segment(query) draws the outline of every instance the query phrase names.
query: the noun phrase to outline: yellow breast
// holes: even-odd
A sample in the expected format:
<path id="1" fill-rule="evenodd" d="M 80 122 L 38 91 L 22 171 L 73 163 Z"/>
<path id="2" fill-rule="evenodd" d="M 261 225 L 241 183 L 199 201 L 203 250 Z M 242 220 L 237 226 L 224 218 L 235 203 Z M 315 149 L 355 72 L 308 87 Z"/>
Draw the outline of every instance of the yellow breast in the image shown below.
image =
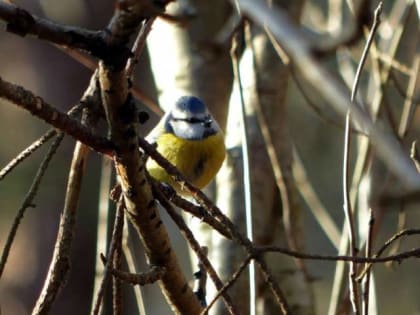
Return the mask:
<path id="1" fill-rule="evenodd" d="M 176 137 L 174 134 L 166 133 L 157 138 L 157 150 L 169 161 L 178 168 L 179 171 L 192 183 L 200 189 L 206 186 L 214 177 L 220 168 L 225 157 L 225 150 L 223 134 L 220 132 L 201 140 L 188 140 Z M 151 176 L 158 180 L 169 184 L 180 192 L 180 187 L 173 180 L 153 159 L 149 158 L 146 165 Z"/>

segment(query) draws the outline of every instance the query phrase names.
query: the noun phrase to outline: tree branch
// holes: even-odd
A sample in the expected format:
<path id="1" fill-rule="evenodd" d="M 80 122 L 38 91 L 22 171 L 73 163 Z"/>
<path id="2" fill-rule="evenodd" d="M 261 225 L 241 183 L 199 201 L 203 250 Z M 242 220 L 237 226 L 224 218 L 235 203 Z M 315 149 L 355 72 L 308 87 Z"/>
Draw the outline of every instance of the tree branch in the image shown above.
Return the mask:
<path id="1" fill-rule="evenodd" d="M 34 206 L 32 203 L 36 195 L 42 179 L 48 167 L 51 160 L 62 141 L 64 134 L 59 133 L 56 138 L 50 147 L 48 152 L 45 157 L 40 166 L 29 190 L 23 202 L 16 215 L 12 226 L 7 238 L 2 254 L 0 262 L 0 280 L 4 270 L 9 254 L 11 248 L 20 223 L 27 209 Z"/>
<path id="2" fill-rule="evenodd" d="M 207 253 L 203 251 L 203 249 L 195 238 L 191 230 L 190 230 L 180 214 L 178 214 L 174 208 L 157 186 L 152 186 L 154 194 L 165 209 L 169 215 L 178 227 L 190 246 L 197 256 L 200 262 L 205 268 L 205 269 L 212 280 L 217 290 L 221 290 L 223 286 L 223 282 L 222 282 L 207 256 Z M 228 294 L 225 291 L 222 295 L 226 306 L 230 314 L 237 314 L 239 309 L 233 304 L 232 300 Z"/>
<path id="3" fill-rule="evenodd" d="M 117 249 L 119 240 L 121 240 L 123 230 L 124 220 L 124 201 L 120 200 L 114 222 L 113 230 L 109 248 L 108 256 L 107 256 L 104 273 L 102 279 L 99 289 L 96 296 L 94 297 L 95 299 L 94 307 L 92 313 L 95 315 L 99 314 L 102 301 L 105 291 L 106 285 L 108 281 L 110 275 L 113 268 L 112 266 L 114 257 Z"/>
<path id="4" fill-rule="evenodd" d="M 81 186 L 89 153 L 88 147 L 80 142 L 77 142 L 74 149 L 67 185 L 66 195 L 63 208 L 52 259 L 44 285 L 35 305 L 32 311 L 32 315 L 48 314 L 59 292 L 64 286 L 66 282 L 70 268 L 70 258 L 77 212 L 81 189 Z M 91 115 L 91 112 L 98 103 L 97 100 L 99 95 L 96 82 L 97 82 L 95 74 L 91 79 L 90 83 L 83 96 L 82 102 L 89 102 L 91 106 L 85 109 L 82 118 L 82 123 L 87 126 L 91 126 L 97 122 L 96 116 Z"/>
<path id="5" fill-rule="evenodd" d="M 60 224 L 52 260 L 44 286 L 40 295 L 32 312 L 33 315 L 48 314 L 57 295 L 66 282 L 70 266 L 70 256 L 75 224 L 82 179 L 84 174 L 85 165 L 89 151 L 88 148 L 79 142 L 77 142 L 74 151 L 72 163 L 67 186 L 67 190 L 64 208 L 61 217 Z"/>
<path id="6" fill-rule="evenodd" d="M 138 143 L 141 149 L 152 158 L 171 176 L 183 187 L 190 193 L 192 197 L 198 201 L 209 213 L 220 221 L 226 228 L 228 232 L 232 235 L 232 239 L 238 243 L 249 255 L 253 255 L 255 249 L 251 241 L 240 233 L 231 220 L 216 206 L 212 202 L 203 192 L 193 185 L 170 163 L 156 150 L 156 148 L 143 139 L 139 138 Z M 289 306 L 283 292 L 276 281 L 265 260 L 257 255 L 255 258 L 257 264 L 266 282 L 270 288 L 277 302 L 281 309 L 283 314 L 290 314 Z"/>
<path id="7" fill-rule="evenodd" d="M 105 138 L 93 134 L 90 129 L 68 115 L 59 111 L 47 103 L 41 98 L 35 95 L 31 92 L 20 86 L 4 81 L 0 76 L 0 97 L 8 100 L 18 106 L 28 111 L 52 126 L 71 136 L 98 152 L 108 155 L 112 155 L 113 147 L 112 143 Z"/>
<path id="8" fill-rule="evenodd" d="M 156 266 L 151 266 L 150 270 L 146 272 L 140 273 L 132 273 L 120 270 L 114 269 L 111 270 L 112 275 L 117 278 L 133 285 L 139 285 L 143 286 L 147 284 L 151 284 L 161 279 L 163 275 L 166 271 L 165 268 Z"/>
<path id="9" fill-rule="evenodd" d="M 105 54 L 107 45 L 104 39 L 102 31 L 92 31 L 72 26 L 56 23 L 46 19 L 40 18 L 15 5 L 1 1 L 0 4 L 0 18 L 6 22 L 6 30 L 23 37 L 27 35 L 32 35 L 40 39 L 49 41 L 56 44 L 68 46 L 80 49 L 87 51 L 93 55 L 99 57 Z"/>
<path id="10" fill-rule="evenodd" d="M 176 313 L 187 314 L 197 314 L 201 312 L 201 307 L 181 269 L 174 251 L 172 248 L 168 234 L 161 220 L 146 177 L 144 160 L 141 153 L 138 149 L 138 143 L 137 128 L 139 123 L 132 97 L 129 91 L 127 76 L 121 61 L 114 62 L 108 60 L 99 62 L 99 77 L 102 94 L 102 98 L 109 127 L 111 139 L 115 144 L 116 148 L 115 167 L 119 177 L 128 216 L 141 238 L 150 264 L 166 268 L 166 272 L 159 283 L 166 298 L 171 307 Z M 127 1 L 118 1 L 115 14 L 107 28 L 111 31 L 110 40 L 120 44 L 125 44 L 137 28 L 142 20 L 143 13 L 141 10 L 143 1 Z"/>
<path id="11" fill-rule="evenodd" d="M 0 181 L 4 179 L 4 177 L 8 174 L 18 165 L 27 158 L 45 143 L 57 134 L 57 132 L 55 128 L 50 129 L 39 138 L 35 141 L 32 144 L 22 151 L 14 158 L 4 167 L 0 171 Z M 81 102 L 73 107 L 68 111 L 68 115 L 73 116 L 81 111 L 84 107 Z"/>

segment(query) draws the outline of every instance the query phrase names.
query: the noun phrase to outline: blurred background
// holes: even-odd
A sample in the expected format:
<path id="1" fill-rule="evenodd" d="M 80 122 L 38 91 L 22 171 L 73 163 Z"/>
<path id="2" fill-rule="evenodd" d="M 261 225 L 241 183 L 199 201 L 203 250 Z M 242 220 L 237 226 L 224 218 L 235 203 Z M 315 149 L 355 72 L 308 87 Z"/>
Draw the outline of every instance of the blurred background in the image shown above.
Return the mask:
<path id="1" fill-rule="evenodd" d="M 67 137 L 53 159 L 35 201 L 35 207 L 27 210 L 20 227 L 0 284 L 0 301 L 1 315 L 20 315 L 30 313 L 43 284 L 51 258 L 64 199 L 66 184 L 74 143 L 71 138 Z M 343 220 L 341 178 L 343 130 L 344 120 L 330 110 L 310 87 L 305 87 L 310 99 L 319 106 L 325 115 L 341 126 L 337 127 L 325 122 L 310 106 L 292 79 L 288 89 L 288 121 L 291 136 L 306 168 L 308 175 L 320 198 L 341 230 Z M 24 38 L 2 31 L 0 35 L 0 76 L 5 80 L 24 86 L 61 111 L 67 111 L 79 100 L 90 79 L 91 71 L 51 44 L 28 37 Z M 52 310 L 51 314 L 88 314 L 91 304 L 94 274 L 98 195 L 101 159 L 96 153 L 92 153 L 89 159 L 80 202 L 72 258 L 72 268 L 67 285 L 62 291 Z M 390 268 L 381 264 L 375 267 L 376 288 L 381 314 L 420 314 L 418 260 L 411 259 Z M 94 29 L 101 29 L 105 27 L 113 13 L 114 1 L 73 0 L 69 1 L 13 1 L 37 16 L 46 17 L 59 22 Z M 0 99 L 0 167 L 4 166 L 22 150 L 49 129 L 48 125 Z M 0 182 L 0 248 L 2 248 L 17 210 L 20 206 L 48 146 L 45 145 Z M 159 49 L 159 42 L 170 41 L 159 30 L 169 26 L 163 22 L 158 22 L 152 32 L 150 41 L 154 78 L 148 68 L 147 54 L 143 56 L 137 75 L 136 82 L 156 102 L 159 96 L 162 104 L 168 106 L 174 97 L 170 94 L 171 74 L 169 63 L 165 64 L 165 49 Z M 317 314 L 326 314 L 330 297 L 335 264 L 331 262 L 308 261 L 307 265 L 312 276 Z M 332 255 L 337 252 L 301 199 L 303 207 L 302 218 L 304 229 L 304 243 L 306 252 Z M 314 33 L 325 23 L 332 1 L 320 0 L 307 2 L 303 8 L 301 22 Z M 375 244 L 379 245 L 396 232 L 399 212 L 398 204 L 385 207 L 385 212 Z M 154 284 L 147 288 L 145 302 L 149 314 L 168 314 L 169 310 Z M 187 257 L 187 249 L 182 238 L 169 221 L 165 219 L 171 228 L 171 237 L 184 268 L 190 274 L 191 265 Z M 407 227 L 418 228 L 420 221 L 419 203 L 406 204 Z M 419 33 L 418 14 L 412 4 L 410 23 L 412 40 L 416 42 L 417 58 L 419 53 L 418 44 Z M 396 112 L 405 99 L 394 89 L 387 93 L 387 101 Z M 410 139 L 418 139 L 420 122 L 420 115 L 417 109 L 410 133 Z M 415 236 L 403 241 L 402 249 L 418 247 L 420 243 Z M 394 30 L 385 22 L 379 31 L 382 36 L 392 36 Z M 394 0 L 384 1 L 386 15 L 395 4 Z M 153 127 L 158 117 L 154 116 L 146 125 L 144 132 Z M 352 52 L 356 64 L 361 51 L 358 45 Z M 333 57 L 326 61 L 333 70 L 337 65 Z M 408 4 L 400 0 L 401 7 Z"/>

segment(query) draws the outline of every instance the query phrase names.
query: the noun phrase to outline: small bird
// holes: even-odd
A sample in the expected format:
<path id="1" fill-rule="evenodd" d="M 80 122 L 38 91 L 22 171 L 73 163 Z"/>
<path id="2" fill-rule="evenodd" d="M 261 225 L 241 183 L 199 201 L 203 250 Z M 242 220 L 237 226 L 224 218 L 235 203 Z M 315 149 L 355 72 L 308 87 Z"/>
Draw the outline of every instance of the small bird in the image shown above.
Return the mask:
<path id="1" fill-rule="evenodd" d="M 149 134 L 146 138 L 149 142 L 157 144 L 157 151 L 161 154 L 169 161 L 194 185 L 199 188 L 203 188 L 214 178 L 221 166 L 225 157 L 225 149 L 223 133 L 219 126 L 210 113 L 206 105 L 198 98 L 194 96 L 183 96 L 177 101 L 172 109 L 163 116 L 157 125 Z M 170 185 L 175 188 L 178 192 L 182 193 L 180 185 L 175 182 L 153 159 L 149 158 L 147 162 L 146 167 L 150 175 L 157 180 Z"/>

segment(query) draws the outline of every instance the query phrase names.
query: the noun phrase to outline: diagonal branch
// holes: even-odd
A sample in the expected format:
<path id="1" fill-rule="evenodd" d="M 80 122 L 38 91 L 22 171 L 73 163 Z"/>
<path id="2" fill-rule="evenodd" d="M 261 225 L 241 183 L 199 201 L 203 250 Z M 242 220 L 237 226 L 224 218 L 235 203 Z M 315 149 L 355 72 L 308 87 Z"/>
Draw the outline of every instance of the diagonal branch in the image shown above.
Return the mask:
<path id="1" fill-rule="evenodd" d="M 173 220 L 180 230 L 184 237 L 188 242 L 190 246 L 197 256 L 200 262 L 204 266 L 206 271 L 212 280 L 217 290 L 221 290 L 223 286 L 222 280 L 220 279 L 210 261 L 198 242 L 195 238 L 191 230 L 190 230 L 180 214 L 178 214 L 174 208 L 157 186 L 153 186 L 154 190 L 154 194 Z M 222 295 L 226 306 L 230 314 L 237 314 L 239 309 L 233 304 L 232 300 L 228 294 L 225 291 Z"/>
<path id="2" fill-rule="evenodd" d="M 42 179 L 48 167 L 51 160 L 62 141 L 64 134 L 59 133 L 56 138 L 50 147 L 48 152 L 45 157 L 40 166 L 29 190 L 15 218 L 11 229 L 8 235 L 2 254 L 0 262 L 0 277 L 1 279 L 8 258 L 9 254 L 11 248 L 20 223 L 26 211 L 29 207 L 33 207 L 33 201 L 36 195 L 40 185 Z"/>
<path id="3" fill-rule="evenodd" d="M 0 78 L 0 97 L 8 100 L 18 106 L 28 111 L 42 120 L 63 132 L 73 137 L 96 151 L 111 156 L 113 149 L 112 143 L 104 137 L 101 137 L 92 133 L 90 129 L 83 125 L 78 121 L 72 118 L 68 115 L 59 111 L 47 103 L 41 98 L 35 95 L 31 92 L 22 87 L 3 80 L 4 79 Z"/>
<path id="4" fill-rule="evenodd" d="M 212 202 L 203 192 L 193 185 L 169 162 L 156 150 L 156 148 L 143 139 L 139 138 L 138 143 L 141 149 L 152 158 L 171 176 L 183 187 L 213 216 L 223 224 L 234 241 L 238 243 L 248 254 L 253 256 L 265 280 L 273 294 L 283 314 L 290 314 L 290 308 L 283 292 L 276 281 L 265 260 L 261 257 L 255 254 L 255 248 L 252 242 L 240 232 L 238 230 L 232 221 L 216 206 Z"/>
<path id="5" fill-rule="evenodd" d="M 0 180 L 3 180 L 6 175 L 10 173 L 13 169 L 23 161 L 30 156 L 45 143 L 57 134 L 57 132 L 54 128 L 50 129 L 39 138 L 35 141 L 32 144 L 22 151 L 14 158 L 4 167 L 0 171 Z M 75 115 L 75 114 L 80 112 L 83 108 L 83 104 L 79 103 L 70 109 L 71 110 L 67 113 L 71 116 Z"/>
<path id="6" fill-rule="evenodd" d="M 159 186 L 157 187 L 168 200 L 179 208 L 189 213 L 209 225 L 218 232 L 222 235 L 228 239 L 232 239 L 230 235 L 224 226 L 217 220 L 207 212 L 202 207 L 198 206 L 177 194 L 174 190 L 170 191 L 164 187 L 164 185 L 160 183 L 154 183 Z"/>

